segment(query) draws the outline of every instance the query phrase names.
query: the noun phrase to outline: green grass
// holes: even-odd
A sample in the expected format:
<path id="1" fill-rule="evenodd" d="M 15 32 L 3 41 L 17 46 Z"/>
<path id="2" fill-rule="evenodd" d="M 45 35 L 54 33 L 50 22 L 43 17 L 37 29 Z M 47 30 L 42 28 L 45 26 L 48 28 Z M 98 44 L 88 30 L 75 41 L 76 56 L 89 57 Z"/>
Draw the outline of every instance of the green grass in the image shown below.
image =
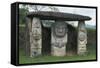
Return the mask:
<path id="1" fill-rule="evenodd" d="M 54 56 L 44 56 L 32 57 L 32 58 L 28 56 L 26 56 L 23 50 L 20 50 L 19 57 L 19 63 L 22 64 L 33 63 L 37 63 L 50 62 L 55 62 L 68 61 L 72 61 L 85 60 L 95 60 L 96 59 L 96 55 L 94 51 L 87 54 L 88 55 L 80 56 L 79 55 L 69 56 L 60 57 Z"/>

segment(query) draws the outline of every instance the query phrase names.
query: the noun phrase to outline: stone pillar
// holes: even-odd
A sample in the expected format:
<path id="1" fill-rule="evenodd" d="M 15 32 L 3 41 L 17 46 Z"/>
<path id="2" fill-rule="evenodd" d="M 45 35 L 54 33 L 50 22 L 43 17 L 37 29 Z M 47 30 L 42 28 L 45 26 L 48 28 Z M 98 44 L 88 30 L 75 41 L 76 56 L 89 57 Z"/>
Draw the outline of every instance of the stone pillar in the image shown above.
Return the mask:
<path id="1" fill-rule="evenodd" d="M 32 27 L 31 25 L 32 29 L 31 27 L 30 38 L 30 43 L 31 47 L 30 48 L 30 52 L 31 54 L 30 55 L 31 57 L 41 55 L 42 41 L 42 32 L 40 31 L 42 31 L 40 19 L 35 17 L 33 17 L 32 22 Z"/>
<path id="2" fill-rule="evenodd" d="M 85 22 L 83 21 L 79 21 L 78 26 L 78 46 L 77 50 L 78 48 L 77 53 L 79 55 L 85 55 L 85 54 L 87 51 L 86 47 L 87 41 L 87 32 L 85 26 Z"/>
<path id="3" fill-rule="evenodd" d="M 51 33 L 51 54 L 54 56 L 65 56 L 66 55 L 66 51 L 67 37 L 67 26 L 65 22 L 63 21 L 56 21 L 56 23 L 52 24 Z"/>

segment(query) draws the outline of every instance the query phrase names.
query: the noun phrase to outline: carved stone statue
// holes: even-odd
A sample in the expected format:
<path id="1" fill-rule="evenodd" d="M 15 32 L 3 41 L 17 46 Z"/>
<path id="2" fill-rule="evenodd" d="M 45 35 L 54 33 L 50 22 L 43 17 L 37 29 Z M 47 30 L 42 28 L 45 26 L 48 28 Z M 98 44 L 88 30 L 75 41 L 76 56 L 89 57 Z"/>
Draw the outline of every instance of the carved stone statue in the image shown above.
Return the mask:
<path id="1" fill-rule="evenodd" d="M 34 56 L 42 55 L 41 54 L 42 42 L 42 38 L 41 27 L 41 23 L 39 19 L 40 18 L 36 18 L 34 17 L 32 21 L 32 30 L 30 35 L 31 41 L 30 40 L 31 44 L 31 57 Z"/>
<path id="2" fill-rule="evenodd" d="M 54 56 L 65 56 L 66 55 L 66 51 L 67 37 L 67 26 L 65 22 L 63 21 L 56 21 L 56 23 L 52 24 L 51 35 L 51 52 L 52 50 L 51 54 Z"/>
<path id="3" fill-rule="evenodd" d="M 86 49 L 87 39 L 87 34 L 84 21 L 80 21 L 78 25 L 78 54 L 80 55 L 84 55 L 86 53 Z"/>

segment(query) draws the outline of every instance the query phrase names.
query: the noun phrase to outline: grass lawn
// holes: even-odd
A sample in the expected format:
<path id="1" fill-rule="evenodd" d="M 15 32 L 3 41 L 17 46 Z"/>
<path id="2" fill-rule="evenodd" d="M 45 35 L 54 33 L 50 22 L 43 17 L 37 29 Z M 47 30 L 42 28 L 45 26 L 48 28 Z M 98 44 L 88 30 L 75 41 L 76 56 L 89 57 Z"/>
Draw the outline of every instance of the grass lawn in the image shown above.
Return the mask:
<path id="1" fill-rule="evenodd" d="M 87 54 L 88 55 L 80 56 L 79 55 L 69 56 L 60 57 L 54 56 L 44 56 L 32 57 L 32 58 L 28 56 L 26 56 L 23 50 L 20 50 L 19 57 L 19 63 L 22 64 L 33 63 L 37 63 L 50 62 L 54 62 L 67 61 L 72 61 L 85 60 L 95 60 L 96 58 L 96 56 L 95 51 L 93 51 Z"/>

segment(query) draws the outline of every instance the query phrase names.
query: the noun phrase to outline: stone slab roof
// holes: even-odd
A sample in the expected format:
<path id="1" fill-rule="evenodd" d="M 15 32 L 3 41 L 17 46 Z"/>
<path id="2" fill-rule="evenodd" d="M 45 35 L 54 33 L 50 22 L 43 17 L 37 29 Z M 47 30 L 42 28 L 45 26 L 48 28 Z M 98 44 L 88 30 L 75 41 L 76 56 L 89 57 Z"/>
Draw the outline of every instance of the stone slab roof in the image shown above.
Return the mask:
<path id="1" fill-rule="evenodd" d="M 34 17 L 38 17 L 43 20 L 58 20 L 71 21 L 76 21 L 87 20 L 91 20 L 91 18 L 90 17 L 81 15 L 68 13 L 59 12 L 47 11 L 39 11 L 35 12 L 31 12 L 27 13 L 27 17 L 31 17 L 30 18 Z"/>

